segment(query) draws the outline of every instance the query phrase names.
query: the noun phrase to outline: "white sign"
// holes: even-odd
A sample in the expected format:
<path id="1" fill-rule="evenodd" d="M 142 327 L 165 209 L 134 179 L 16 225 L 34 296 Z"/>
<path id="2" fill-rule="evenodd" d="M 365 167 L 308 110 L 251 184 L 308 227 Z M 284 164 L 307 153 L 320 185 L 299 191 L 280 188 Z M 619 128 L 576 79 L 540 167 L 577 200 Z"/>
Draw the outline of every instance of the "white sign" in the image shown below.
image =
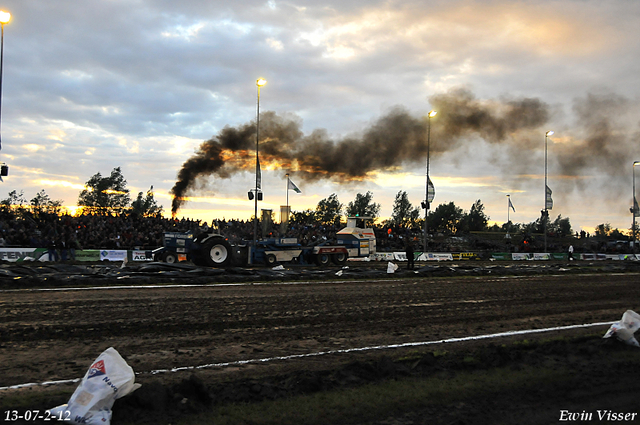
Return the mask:
<path id="1" fill-rule="evenodd" d="M 103 261 L 124 261 L 127 257 L 127 251 L 125 250 L 102 250 L 100 253 L 100 260 Z"/>

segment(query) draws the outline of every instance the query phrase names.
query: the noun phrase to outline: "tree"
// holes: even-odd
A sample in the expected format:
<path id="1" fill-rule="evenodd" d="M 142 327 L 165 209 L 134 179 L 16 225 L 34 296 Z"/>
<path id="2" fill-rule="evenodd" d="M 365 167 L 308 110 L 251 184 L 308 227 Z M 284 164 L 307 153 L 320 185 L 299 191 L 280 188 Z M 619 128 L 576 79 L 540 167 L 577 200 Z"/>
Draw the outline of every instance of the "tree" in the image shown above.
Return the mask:
<path id="1" fill-rule="evenodd" d="M 289 222 L 292 225 L 311 225 L 316 223 L 316 211 L 309 209 L 302 211 L 292 211 L 291 216 Z"/>
<path id="2" fill-rule="evenodd" d="M 31 209 L 34 215 L 47 214 L 54 214 L 59 215 L 62 205 L 63 201 L 59 200 L 54 201 L 50 199 L 49 195 L 43 189 L 30 201 Z"/>
<path id="3" fill-rule="evenodd" d="M 497 224 L 495 224 L 491 227 L 490 231 L 498 231 L 513 234 L 517 233 L 522 231 L 524 224 L 518 223 L 514 223 L 510 221 L 506 223 L 505 223 L 501 226 L 499 228 Z"/>
<path id="4" fill-rule="evenodd" d="M 126 187 L 127 183 L 122 175 L 120 167 L 117 167 L 112 170 L 110 177 L 104 177 L 98 172 L 85 183 L 85 189 L 80 193 L 78 201 L 78 206 L 85 207 L 92 211 L 102 214 L 109 212 L 120 212 L 129 205 L 130 201 L 129 191 Z"/>
<path id="5" fill-rule="evenodd" d="M 550 224 L 550 228 L 556 235 L 561 236 L 568 236 L 572 234 L 571 224 L 569 218 L 564 218 L 560 215 L 558 215 L 554 222 Z"/>
<path id="6" fill-rule="evenodd" d="M 13 208 L 20 210 L 24 210 L 24 206 L 26 205 L 27 201 L 22 190 L 19 193 L 15 190 L 8 193 L 8 198 L 4 199 L 0 203 L 3 209 L 7 211 Z"/>
<path id="7" fill-rule="evenodd" d="M 613 239 L 618 240 L 629 240 L 632 239 L 628 236 L 624 234 L 618 229 L 617 228 L 612 230 L 609 236 Z"/>
<path id="8" fill-rule="evenodd" d="M 162 213 L 163 206 L 158 206 L 153 193 L 153 187 L 152 185 L 144 197 L 143 192 L 139 192 L 136 200 L 131 203 L 131 211 L 132 215 L 140 217 L 148 217 L 157 215 Z"/>
<path id="9" fill-rule="evenodd" d="M 453 201 L 448 204 L 440 204 L 433 213 L 429 215 L 429 229 L 438 232 L 453 234 L 457 232 L 460 222 L 463 217 L 463 210 L 455 205 Z"/>
<path id="10" fill-rule="evenodd" d="M 611 231 L 611 227 L 610 223 L 603 223 L 598 225 L 595 229 L 595 235 L 597 236 L 604 237 L 608 236 Z"/>
<path id="11" fill-rule="evenodd" d="M 484 206 L 481 202 L 481 200 L 477 200 L 472 206 L 469 213 L 465 215 L 462 220 L 463 224 L 463 230 L 470 232 L 473 231 L 482 231 L 486 230 L 489 218 L 484 212 Z"/>
<path id="12" fill-rule="evenodd" d="M 399 191 L 396 196 L 394 203 L 392 216 L 391 218 L 394 225 L 400 225 L 414 224 L 420 214 L 420 210 L 416 207 L 414 208 L 408 199 L 407 191 Z"/>
<path id="13" fill-rule="evenodd" d="M 339 223 L 343 207 L 343 204 L 340 203 L 336 194 L 334 193 L 327 198 L 320 200 L 317 205 L 315 217 L 320 223 L 325 224 L 334 224 L 337 222 Z"/>
<path id="14" fill-rule="evenodd" d="M 372 203 L 373 194 L 369 191 L 364 195 L 358 193 L 354 201 L 349 203 L 346 210 L 348 216 L 354 216 L 367 217 L 378 218 L 380 209 L 380 204 L 376 203 Z"/>

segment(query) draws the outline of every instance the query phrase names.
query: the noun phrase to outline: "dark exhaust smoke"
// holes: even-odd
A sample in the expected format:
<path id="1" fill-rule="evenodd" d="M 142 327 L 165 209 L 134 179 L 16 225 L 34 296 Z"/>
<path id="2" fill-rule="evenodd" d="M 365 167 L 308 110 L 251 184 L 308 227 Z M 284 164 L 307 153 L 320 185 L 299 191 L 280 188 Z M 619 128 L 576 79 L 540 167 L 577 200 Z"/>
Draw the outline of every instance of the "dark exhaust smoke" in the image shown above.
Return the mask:
<path id="1" fill-rule="evenodd" d="M 374 171 L 393 170 L 403 165 L 425 162 L 427 147 L 427 122 L 425 116 L 414 116 L 402 107 L 395 107 L 359 134 L 345 137 L 340 140 L 332 140 L 325 130 L 316 130 L 307 136 L 301 132 L 301 119 L 292 114 L 278 115 L 273 112 L 264 112 L 260 118 L 260 163 L 277 162 L 280 168 L 295 174 L 297 180 L 314 181 L 326 179 L 341 182 L 367 179 L 367 174 Z M 432 121 L 430 150 L 433 155 L 458 148 L 469 136 L 478 136 L 491 143 L 517 142 L 519 133 L 539 128 L 548 121 L 549 107 L 538 99 L 508 99 L 485 101 L 477 100 L 469 90 L 457 89 L 429 98 L 431 105 L 438 112 L 437 121 Z M 175 214 L 184 202 L 183 198 L 195 191 L 197 179 L 206 177 L 227 178 L 240 171 L 254 170 L 256 129 L 254 121 L 235 128 L 226 126 L 217 136 L 202 143 L 194 156 L 185 162 L 178 174 L 178 179 L 171 191 L 173 196 L 172 213 Z"/>

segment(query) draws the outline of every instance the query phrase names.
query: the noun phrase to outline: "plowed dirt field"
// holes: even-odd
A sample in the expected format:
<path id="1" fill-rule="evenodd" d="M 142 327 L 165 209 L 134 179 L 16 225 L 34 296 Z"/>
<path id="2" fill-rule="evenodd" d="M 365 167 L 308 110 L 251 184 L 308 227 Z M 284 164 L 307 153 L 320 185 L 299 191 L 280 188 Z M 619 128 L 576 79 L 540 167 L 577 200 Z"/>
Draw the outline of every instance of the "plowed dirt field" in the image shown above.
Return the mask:
<path id="1" fill-rule="evenodd" d="M 622 381 L 607 367 L 607 350 L 631 352 L 640 357 L 640 348 L 609 345 L 588 336 L 605 334 L 608 325 L 466 342 L 454 342 L 416 347 L 384 348 L 339 352 L 343 350 L 448 339 L 515 331 L 617 321 L 627 309 L 640 311 L 640 275 L 634 272 L 618 273 L 599 272 L 512 276 L 414 277 L 410 274 L 371 279 L 329 279 L 309 281 L 228 283 L 188 286 L 169 285 L 161 276 L 153 280 L 160 286 L 146 286 L 110 287 L 52 288 L 0 291 L 0 387 L 81 378 L 94 359 L 106 348 L 115 347 L 137 374 L 136 381 L 148 387 L 163 386 L 172 398 L 175 387 L 188 382 L 205 394 L 203 406 L 215 405 L 223 392 L 230 402 L 288 396 L 281 386 L 265 384 L 304 373 L 331 373 L 354 364 L 380 363 L 381 357 L 395 359 L 439 351 L 467 353 L 524 340 L 564 338 L 587 338 L 558 348 L 559 356 L 574 357 L 574 351 L 591 353 L 581 366 L 593 370 L 601 362 L 608 375 L 599 380 L 597 371 L 575 371 L 585 376 L 583 406 L 572 401 L 571 408 L 592 411 L 610 407 L 591 403 L 621 395 L 640 378 L 638 362 L 618 367 Z M 557 394 L 549 393 L 549 401 L 540 393 L 531 401 L 509 399 L 509 394 L 502 395 L 513 410 L 508 415 L 494 394 L 452 406 L 450 412 L 413 409 L 376 420 L 367 419 L 360 423 L 478 423 L 473 419 L 483 415 L 496 423 L 559 423 L 563 406 Z M 33 398 L 34 408 L 53 407 L 72 392 L 77 383 L 0 390 L 1 413 L 14 407 L 9 404 L 19 395 Z M 133 419 L 137 409 L 164 410 L 153 421 L 170 424 L 176 417 L 167 406 L 145 406 L 139 399 L 136 405 L 123 403 L 122 409 Z M 640 412 L 640 385 L 634 384 L 635 406 L 613 406 L 626 412 Z M 270 359 L 276 357 L 288 357 L 283 359 L 242 364 L 242 360 Z M 527 413 L 528 422 L 516 412 L 520 402 Z M 318 390 L 289 387 L 289 393 L 301 393 Z M 479 369 L 498 354 L 485 354 Z M 249 382 L 259 386 L 244 392 L 238 389 Z M 114 409 L 114 425 L 119 420 L 117 403 Z M 516 388 L 510 397 L 521 397 Z M 454 363 L 447 367 L 455 373 Z M 326 353 L 307 357 L 303 354 Z"/>

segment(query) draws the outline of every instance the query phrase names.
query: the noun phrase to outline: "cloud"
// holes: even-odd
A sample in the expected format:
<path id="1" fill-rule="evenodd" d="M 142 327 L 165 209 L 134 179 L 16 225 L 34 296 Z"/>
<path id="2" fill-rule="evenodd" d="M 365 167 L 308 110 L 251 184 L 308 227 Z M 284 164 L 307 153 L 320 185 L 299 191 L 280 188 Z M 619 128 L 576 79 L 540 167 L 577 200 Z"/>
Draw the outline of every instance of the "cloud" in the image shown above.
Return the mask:
<path id="1" fill-rule="evenodd" d="M 440 177 L 510 175 L 508 184 L 523 190 L 535 186 L 531 177 L 540 178 L 542 132 L 551 127 L 557 132 L 550 142 L 549 166 L 554 178 L 554 195 L 570 197 L 597 188 L 597 198 L 620 196 L 629 178 L 624 161 L 634 157 L 640 82 L 637 78 L 638 58 L 629 52 L 638 51 L 638 3 L 566 0 L 537 2 L 493 1 L 379 1 L 365 2 L 325 1 L 308 5 L 287 1 L 204 2 L 192 0 L 172 2 L 111 0 L 86 3 L 9 0 L 4 7 L 14 16 L 5 29 L 4 74 L 2 119 L 3 161 L 11 161 L 11 175 L 3 187 L 31 190 L 30 170 L 43 171 L 52 182 L 67 170 L 76 170 L 78 182 L 120 165 L 132 185 L 144 190 L 151 185 L 166 192 L 175 184 L 176 174 L 202 141 L 218 138 L 225 128 L 249 127 L 255 115 L 255 81 L 260 75 L 268 80 L 261 100 L 264 111 L 274 111 L 274 117 L 293 119 L 304 143 L 315 140 L 318 146 L 335 146 L 320 151 L 319 159 L 352 152 L 375 126 L 402 118 L 393 107 L 402 105 L 405 123 L 413 123 L 417 135 L 424 127 L 423 116 L 431 109 L 441 110 L 432 127 L 434 166 Z M 361 154 L 352 168 L 393 171 L 396 162 L 403 164 L 403 172 L 420 174 L 425 148 L 417 141 L 415 160 L 399 150 L 379 158 Z M 511 103 L 526 99 L 538 101 L 525 107 L 548 113 L 535 117 L 534 122 L 544 121 L 547 127 L 526 126 Z M 473 98 L 453 100 L 450 93 L 464 86 Z M 224 193 L 246 193 L 234 178 Z M 339 161 L 337 175 L 352 176 L 358 174 Z M 63 196 L 73 203 L 78 193 L 57 188 Z M 374 186 L 386 198 L 390 187 Z M 485 111 L 485 116 L 471 114 L 474 107 Z M 489 189 L 481 195 L 488 200 L 493 196 Z M 604 182 L 617 182 L 611 191 Z M 440 191 L 438 196 L 458 196 Z"/>

